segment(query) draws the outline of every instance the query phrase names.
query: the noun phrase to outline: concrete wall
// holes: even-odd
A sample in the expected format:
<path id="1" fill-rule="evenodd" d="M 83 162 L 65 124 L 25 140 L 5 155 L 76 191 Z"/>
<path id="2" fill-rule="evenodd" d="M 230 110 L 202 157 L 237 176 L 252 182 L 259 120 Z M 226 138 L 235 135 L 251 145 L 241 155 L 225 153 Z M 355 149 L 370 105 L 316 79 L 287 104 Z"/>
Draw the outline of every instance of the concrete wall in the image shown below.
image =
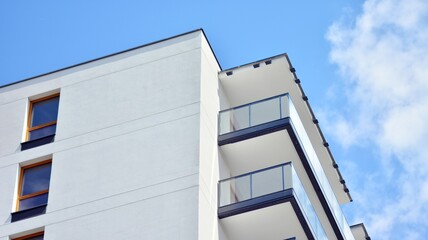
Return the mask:
<path id="1" fill-rule="evenodd" d="M 202 39 L 201 64 L 201 93 L 200 116 L 200 171 L 199 180 L 200 184 L 199 189 L 199 204 L 198 239 L 219 239 L 217 224 L 217 184 L 219 180 L 219 171 L 217 151 L 217 116 L 219 109 L 218 82 L 218 73 L 220 69 L 206 39 Z"/>
<path id="2" fill-rule="evenodd" d="M 26 111 L 28 102 L 26 99 L 16 99 L 18 100 L 7 101 L 7 100 L 0 104 L 0 126 L 2 133 L 0 136 L 0 156 L 4 156 L 12 154 L 20 151 L 20 145 L 22 138 L 24 130 L 23 130 L 26 125 L 26 121 L 25 121 L 27 113 Z"/>
<path id="3" fill-rule="evenodd" d="M 199 214 L 198 209 L 200 191 L 199 186 L 199 160 L 208 150 L 199 151 L 201 133 L 199 129 L 201 119 L 200 112 L 203 108 L 200 102 L 201 90 L 201 57 L 208 63 L 203 72 L 209 81 L 215 69 L 210 69 L 212 62 L 202 52 L 202 32 L 199 31 L 84 65 L 0 89 L 0 116 L 9 116 L 0 118 L 0 218 L 0 240 L 21 232 L 45 226 L 45 239 L 187 239 L 197 239 Z M 47 214 L 10 224 L 10 214 L 14 206 L 19 165 L 52 156 L 52 170 Z M 21 152 L 19 148 L 23 134 L 29 98 L 46 92 L 59 90 L 61 94 L 56 138 L 54 143 Z M 207 102 L 208 118 L 212 120 L 211 103 Z M 210 122 L 205 128 L 215 129 Z"/>

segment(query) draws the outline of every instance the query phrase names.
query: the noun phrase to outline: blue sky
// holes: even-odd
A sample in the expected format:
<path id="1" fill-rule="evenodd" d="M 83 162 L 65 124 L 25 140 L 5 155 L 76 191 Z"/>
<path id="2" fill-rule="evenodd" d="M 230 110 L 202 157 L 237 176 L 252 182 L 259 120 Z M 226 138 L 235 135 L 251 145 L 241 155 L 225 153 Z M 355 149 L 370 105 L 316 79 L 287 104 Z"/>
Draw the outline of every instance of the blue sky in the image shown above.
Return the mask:
<path id="1" fill-rule="evenodd" d="M 0 1 L 0 85 L 13 82 L 199 28 L 203 28 L 223 68 L 228 68 L 282 53 L 288 53 L 323 129 L 353 197 L 354 202 L 343 207 L 351 225 L 363 221 L 373 239 L 425 239 L 428 233 L 428 131 L 426 127 L 428 114 L 428 2 L 421 0 L 400 0 L 262 1 L 139 1 L 135 0 L 111 1 L 52 1 L 48 0 L 32 1 L 18 1 Z"/>

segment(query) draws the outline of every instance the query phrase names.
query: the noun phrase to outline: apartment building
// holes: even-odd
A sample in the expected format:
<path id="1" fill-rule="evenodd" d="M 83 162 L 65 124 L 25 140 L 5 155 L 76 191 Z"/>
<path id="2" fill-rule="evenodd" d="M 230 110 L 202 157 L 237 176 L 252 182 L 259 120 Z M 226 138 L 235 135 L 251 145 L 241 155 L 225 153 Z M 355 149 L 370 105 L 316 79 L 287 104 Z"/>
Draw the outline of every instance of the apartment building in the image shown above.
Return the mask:
<path id="1" fill-rule="evenodd" d="M 288 56 L 284 54 L 225 70 L 221 68 L 202 29 L 187 33 L 0 87 L 0 240 L 32 239 L 63 240 L 90 239 L 198 239 L 203 240 L 370 239 L 363 224 L 349 226 L 340 206 L 352 200 L 345 182 L 330 151 Z"/>

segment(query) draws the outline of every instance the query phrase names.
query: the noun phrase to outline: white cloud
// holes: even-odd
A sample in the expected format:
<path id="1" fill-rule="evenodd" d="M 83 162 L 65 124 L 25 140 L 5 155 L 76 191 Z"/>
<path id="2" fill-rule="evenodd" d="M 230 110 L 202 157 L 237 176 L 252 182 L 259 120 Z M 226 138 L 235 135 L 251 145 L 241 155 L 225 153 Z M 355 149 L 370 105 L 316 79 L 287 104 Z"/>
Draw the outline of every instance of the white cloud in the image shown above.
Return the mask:
<path id="1" fill-rule="evenodd" d="M 354 216 L 364 220 L 373 239 L 420 239 L 428 234 L 428 0 L 366 0 L 361 14 L 353 22 L 338 21 L 330 27 L 327 37 L 332 46 L 330 56 L 333 63 L 337 65 L 344 80 L 347 100 L 351 110 L 347 112 L 335 112 L 328 117 L 331 124 L 326 131 L 346 148 L 351 148 L 363 140 L 372 143 L 379 157 L 378 164 L 383 167 L 358 175 L 366 177 L 358 182 L 356 189 L 358 197 L 365 196 L 370 199 L 361 200 L 355 199 L 357 204 L 361 204 L 366 216 Z"/>

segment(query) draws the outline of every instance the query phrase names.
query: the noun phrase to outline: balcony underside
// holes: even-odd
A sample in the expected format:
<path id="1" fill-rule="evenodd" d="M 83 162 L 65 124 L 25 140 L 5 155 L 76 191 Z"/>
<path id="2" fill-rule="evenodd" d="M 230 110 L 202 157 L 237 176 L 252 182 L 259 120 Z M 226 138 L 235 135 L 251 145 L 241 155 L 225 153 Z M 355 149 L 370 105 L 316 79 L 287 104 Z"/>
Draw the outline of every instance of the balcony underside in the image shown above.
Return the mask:
<path id="1" fill-rule="evenodd" d="M 221 219 L 227 217 L 243 213 L 256 210 L 262 208 L 290 201 L 293 197 L 293 193 L 292 189 L 286 189 L 288 190 L 281 191 L 251 199 L 245 201 L 239 202 L 221 207 L 219 207 L 218 213 L 218 217 Z"/>
<path id="2" fill-rule="evenodd" d="M 281 119 L 281 125 L 276 128 L 275 131 L 261 131 L 257 133 L 258 137 L 250 137 L 250 135 L 254 136 L 253 132 L 245 136 L 240 136 L 242 140 L 229 144 L 222 145 L 220 148 L 224 159 L 230 171 L 230 176 L 236 176 L 245 173 L 254 171 L 268 167 L 299 159 L 299 156 L 294 146 L 293 141 L 285 128 L 289 125 L 287 119 Z M 302 169 L 295 165 L 298 172 Z M 234 137 L 233 135 L 226 134 L 222 136 L 228 135 Z M 262 135 L 258 133 L 264 132 Z M 241 133 L 237 133 L 238 137 Z"/>
<path id="3" fill-rule="evenodd" d="M 228 100 L 231 106 L 236 106 L 244 104 L 284 93 L 294 89 L 294 77 L 290 70 L 290 66 L 284 54 L 270 59 L 271 64 L 267 64 L 263 61 L 259 62 L 260 67 L 254 68 L 252 64 L 245 66 L 223 71 L 219 75 L 219 81 L 224 90 Z M 232 72 L 233 74 L 227 76 L 226 72 Z"/>
<path id="4" fill-rule="evenodd" d="M 221 219 L 220 223 L 229 240 L 258 240 L 263 239 L 267 240 L 296 238 L 297 239 L 314 239 L 310 233 L 306 222 L 294 198 L 291 196 L 288 201 L 274 205 L 234 215 Z"/>

